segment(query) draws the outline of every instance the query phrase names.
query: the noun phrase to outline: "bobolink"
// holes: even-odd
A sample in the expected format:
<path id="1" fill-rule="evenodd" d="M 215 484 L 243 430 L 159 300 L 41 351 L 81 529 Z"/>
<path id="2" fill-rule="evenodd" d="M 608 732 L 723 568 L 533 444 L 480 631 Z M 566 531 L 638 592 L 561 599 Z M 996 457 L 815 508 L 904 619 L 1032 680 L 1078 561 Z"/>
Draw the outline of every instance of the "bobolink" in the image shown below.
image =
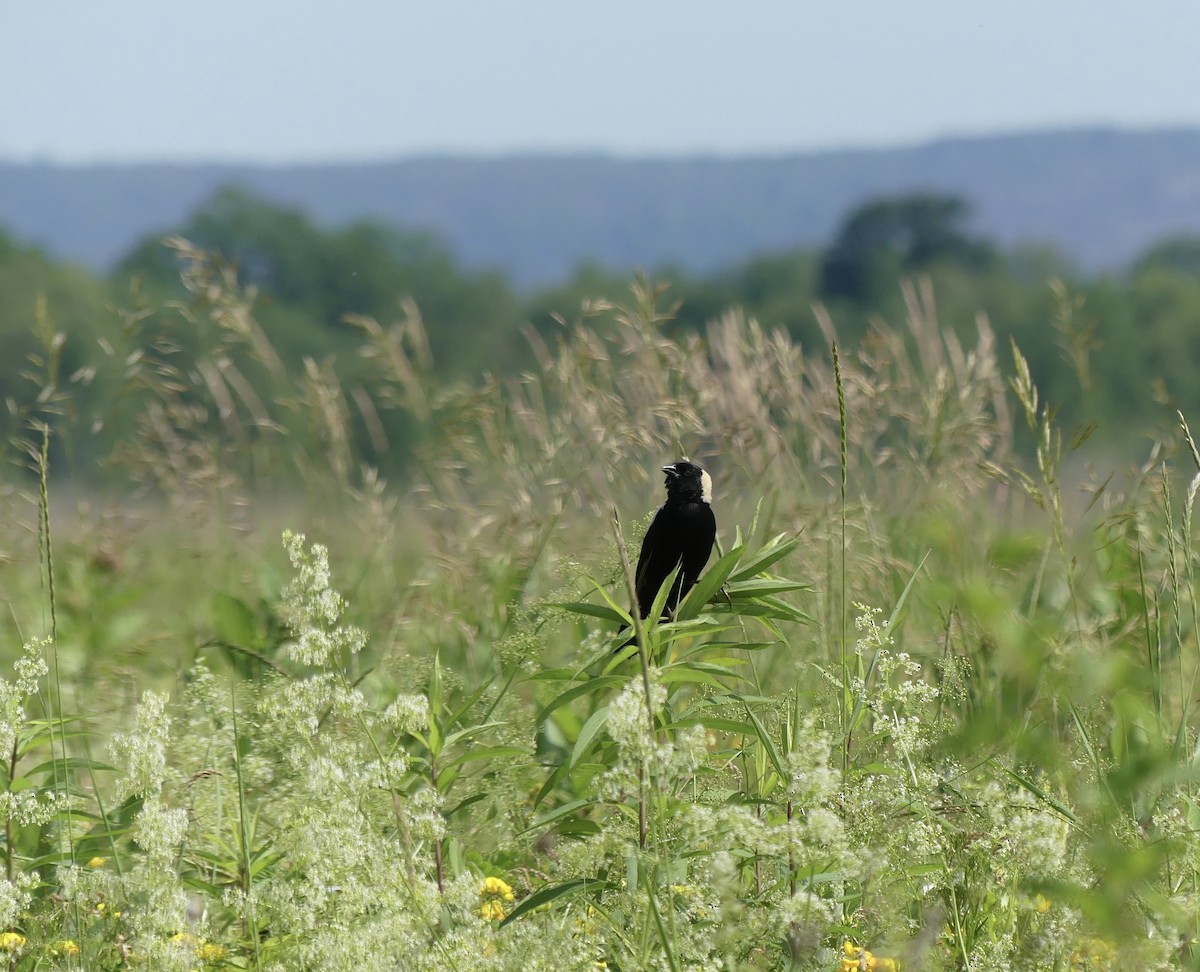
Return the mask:
<path id="1" fill-rule="evenodd" d="M 676 567 L 680 567 L 667 600 L 665 617 L 670 615 L 698 580 L 710 556 L 716 537 L 716 521 L 711 507 L 712 483 L 710 476 L 699 466 L 686 459 L 664 467 L 667 500 L 656 513 L 643 539 L 636 570 L 636 594 L 641 618 L 646 618 L 663 583 Z"/>

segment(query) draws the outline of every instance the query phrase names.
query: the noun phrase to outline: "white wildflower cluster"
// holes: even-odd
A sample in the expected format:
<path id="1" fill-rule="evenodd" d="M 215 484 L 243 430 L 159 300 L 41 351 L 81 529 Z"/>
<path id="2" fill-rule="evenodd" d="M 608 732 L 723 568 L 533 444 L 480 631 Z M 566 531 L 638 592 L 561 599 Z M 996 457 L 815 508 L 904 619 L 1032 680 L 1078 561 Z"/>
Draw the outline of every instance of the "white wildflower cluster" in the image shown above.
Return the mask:
<path id="1" fill-rule="evenodd" d="M 791 820 L 779 826 L 786 840 L 786 857 L 794 866 L 808 872 L 822 872 L 835 871 L 847 876 L 857 873 L 860 863 L 859 854 L 851 849 L 844 822 L 839 814 L 826 807 L 815 807 L 793 815 Z"/>
<path id="2" fill-rule="evenodd" d="M 971 661 L 962 655 L 950 654 L 940 659 L 937 663 L 937 667 L 939 674 L 940 693 L 951 702 L 962 702 L 967 698 L 969 685 L 973 675 L 973 669 Z"/>
<path id="3" fill-rule="evenodd" d="M 606 727 L 610 736 L 623 752 L 635 760 L 643 763 L 649 761 L 654 755 L 657 744 L 649 730 L 649 717 L 643 683 L 638 679 L 631 679 L 610 705 Z M 659 711 L 667 700 L 667 690 L 658 680 L 658 670 L 652 667 L 650 671 L 650 705 L 653 711 Z"/>
<path id="4" fill-rule="evenodd" d="M 842 924 L 841 908 L 835 901 L 821 897 L 803 888 L 780 900 L 779 905 L 768 913 L 774 925 L 770 930 L 775 937 L 782 939 L 787 943 L 792 968 L 805 967 L 800 963 L 807 963 L 809 967 L 829 968 L 834 958 L 832 950 L 822 946 L 821 942 L 828 936 L 830 928 Z"/>
<path id="5" fill-rule="evenodd" d="M 357 722 L 374 723 L 375 715 L 362 692 L 348 685 L 342 677 L 333 673 L 321 672 L 305 678 L 275 681 L 258 701 L 258 709 L 269 725 L 274 738 L 291 751 L 299 752 L 301 761 L 305 759 L 309 744 L 324 723 L 331 719 Z"/>
<path id="6" fill-rule="evenodd" d="M 71 801 L 66 793 L 30 789 L 17 792 L 7 791 L 0 794 L 0 821 L 11 821 L 19 826 L 43 826 L 68 809 Z"/>
<path id="7" fill-rule="evenodd" d="M 134 727 L 132 732 L 115 734 L 109 746 L 114 760 L 124 771 L 116 784 L 119 801 L 132 796 L 150 797 L 160 793 L 167 778 L 167 751 L 171 720 L 167 712 L 169 697 L 164 693 L 146 691 L 136 710 Z"/>
<path id="8" fill-rule="evenodd" d="M 881 738 L 890 740 L 901 756 L 910 761 L 933 743 L 933 730 L 926 712 L 938 698 L 938 689 L 924 680 L 921 665 L 906 652 L 893 652 L 894 641 L 878 621 L 881 610 L 856 603 L 859 612 L 855 626 L 865 634 L 856 644 L 857 654 L 870 655 L 874 663 L 874 673 L 870 687 L 855 677 L 852 687 L 856 696 L 870 699 L 868 709 L 875 715 L 874 728 Z"/>
<path id="9" fill-rule="evenodd" d="M 441 797 L 430 787 L 422 787 L 410 795 L 406 809 L 411 831 L 416 840 L 439 841 L 445 836 L 445 822 L 441 812 Z"/>
<path id="10" fill-rule="evenodd" d="M 398 734 L 407 734 L 428 728 L 430 720 L 429 700 L 424 696 L 409 694 L 401 694 L 384 710 L 383 720 Z"/>
<path id="11" fill-rule="evenodd" d="M 137 846 L 137 863 L 129 870 L 126 893 L 131 904 L 128 919 L 135 932 L 137 947 L 157 969 L 187 968 L 187 956 L 169 936 L 186 927 L 187 896 L 175 868 L 188 831 L 187 811 L 166 807 L 162 792 L 168 777 L 167 752 L 171 720 L 167 713 L 167 695 L 147 690 L 136 710 L 133 732 L 114 735 L 111 746 L 115 760 L 123 766 L 123 775 L 116 784 L 122 799 L 133 794 L 143 799 L 143 805 L 133 821 L 132 836 Z"/>
<path id="12" fill-rule="evenodd" d="M 1151 819 L 1151 824 L 1159 839 L 1170 839 L 1189 838 L 1193 835 L 1183 808 L 1177 805 L 1170 805 L 1157 808 Z"/>
<path id="13" fill-rule="evenodd" d="M 294 749 L 300 750 L 302 759 L 308 741 L 317 735 L 325 709 L 325 705 L 334 690 L 336 680 L 334 676 L 322 673 L 305 678 L 274 684 L 257 700 L 257 709 L 270 730 L 271 737 L 279 741 L 287 751 Z"/>
<path id="14" fill-rule="evenodd" d="M 21 914 L 26 911 L 32 899 L 32 893 L 39 883 L 37 872 L 31 873 L 17 873 L 12 881 L 0 877 L 0 926 L 10 928 L 17 923 Z"/>
<path id="15" fill-rule="evenodd" d="M 401 788 L 409 768 L 409 762 L 406 754 L 400 753 L 384 759 L 379 759 L 366 762 L 360 768 L 364 784 L 369 788 L 384 791 L 395 791 Z"/>
<path id="16" fill-rule="evenodd" d="M 994 939 L 980 941 L 970 952 L 967 967 L 973 969 L 986 969 L 990 972 L 1023 972 L 1024 966 L 1014 966 L 1013 959 L 1016 944 L 1011 933 L 1006 933 Z"/>
<path id="17" fill-rule="evenodd" d="M 366 645 L 366 633 L 356 626 L 337 626 L 346 605 L 344 599 L 331 586 L 327 547 L 314 543 L 306 553 L 304 535 L 286 531 L 283 538 L 284 545 L 297 576 L 283 591 L 283 600 L 295 638 L 288 646 L 289 657 L 300 664 L 324 667 L 360 651 Z"/>
<path id="18" fill-rule="evenodd" d="M 854 623 L 857 630 L 863 632 L 863 636 L 856 641 L 855 650 L 858 655 L 867 657 L 877 649 L 885 649 L 895 643 L 884 627 L 880 624 L 879 619 L 882 615 L 882 609 L 871 607 L 855 601 L 853 605 L 858 613 Z"/>
<path id="19" fill-rule="evenodd" d="M 302 536 L 287 534 L 284 541 L 298 576 L 285 593 L 296 638 L 293 657 L 319 669 L 302 678 L 266 678 L 255 697 L 252 724 L 257 738 L 286 769 L 270 789 L 271 848 L 287 862 L 286 869 L 266 871 L 243 898 L 229 904 L 271 929 L 277 940 L 290 942 L 278 960 L 278 969 L 302 967 L 333 970 L 392 967 L 379 964 L 385 955 L 423 955 L 431 952 L 430 930 L 438 926 L 442 913 L 437 888 L 415 861 L 432 859 L 431 848 L 446 832 L 438 793 L 429 785 L 413 785 L 409 755 L 396 741 L 430 725 L 428 700 L 404 694 L 379 713 L 339 667 L 345 656 L 366 642 L 360 631 L 335 627 L 345 604 L 331 589 L 327 553 L 317 544 L 306 552 Z M 479 935 L 493 932 L 480 922 Z"/>
<path id="20" fill-rule="evenodd" d="M 1052 880 L 1062 876 L 1067 859 L 1069 824 L 1059 813 L 1053 811 L 1026 790 L 1016 788 L 1004 793 L 997 783 L 985 789 L 984 804 L 988 809 L 998 841 L 994 866 L 1014 875 L 1019 875 L 1035 881 Z"/>
<path id="21" fill-rule="evenodd" d="M 702 727 L 689 727 L 676 732 L 673 739 L 650 731 L 644 684 L 640 678 L 630 680 L 611 703 L 606 725 L 611 737 L 618 746 L 620 757 L 597 781 L 597 792 L 605 800 L 620 801 L 649 781 L 654 780 L 652 785 L 665 791 L 671 791 L 689 782 L 707 754 L 706 733 Z M 651 703 L 657 711 L 666 703 L 667 689 L 657 681 L 658 671 L 651 668 L 650 687 Z"/>
<path id="22" fill-rule="evenodd" d="M 859 871 L 861 863 L 857 854 L 853 853 L 842 818 L 831 806 L 817 805 L 794 811 L 790 820 L 776 813 L 766 814 L 759 808 L 736 804 L 712 807 L 699 804 L 687 808 L 683 820 L 688 846 L 701 850 L 721 848 L 738 848 L 760 858 L 773 858 L 783 865 L 808 873 L 840 872 L 848 879 Z M 836 800 L 836 794 L 830 794 L 830 800 Z"/>
<path id="23" fill-rule="evenodd" d="M 785 759 L 787 797 L 798 807 L 824 803 L 839 791 L 842 773 L 831 765 L 833 742 L 830 736 L 816 725 L 815 719 L 810 716 L 800 726 L 792 746 Z"/>
<path id="24" fill-rule="evenodd" d="M 919 754 L 929 742 L 929 735 L 920 715 L 901 716 L 893 711 L 887 723 L 891 740 L 900 754 L 910 760 Z"/>
<path id="25" fill-rule="evenodd" d="M 24 644 L 22 654 L 13 665 L 16 675 L 15 681 L 0 679 L 0 753 L 11 753 L 15 743 L 24 727 L 26 718 L 24 708 L 28 699 L 36 697 L 42 680 L 48 671 L 44 656 L 45 651 L 50 643 L 48 639 L 35 639 Z"/>
<path id="26" fill-rule="evenodd" d="M 55 878 L 59 892 L 67 906 L 88 911 L 99 901 L 114 898 L 120 894 L 120 877 L 109 867 L 105 866 L 108 862 L 105 858 L 95 857 L 90 862 L 65 864 L 55 869 Z"/>

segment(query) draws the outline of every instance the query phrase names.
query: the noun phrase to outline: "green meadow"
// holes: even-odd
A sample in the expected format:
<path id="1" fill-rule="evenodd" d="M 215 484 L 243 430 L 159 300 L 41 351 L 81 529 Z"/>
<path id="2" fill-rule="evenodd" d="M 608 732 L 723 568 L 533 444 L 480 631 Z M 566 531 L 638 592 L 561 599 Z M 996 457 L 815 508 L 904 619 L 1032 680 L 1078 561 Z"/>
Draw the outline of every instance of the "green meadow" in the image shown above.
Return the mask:
<path id="1" fill-rule="evenodd" d="M 526 371 L 472 378 L 438 376 L 416 307 L 392 321 L 358 318 L 354 383 L 321 360 L 288 367 L 259 323 L 255 293 L 195 251 L 169 329 L 143 330 L 165 302 L 129 310 L 86 380 L 104 411 L 81 425 L 49 312 L 41 312 L 26 377 L 33 383 L 3 486 L 0 744 L 5 875 L 0 884 L 0 964 L 15 970 L 873 970 L 1075 971 L 1200 969 L 1197 579 L 1193 525 L 1200 459 L 1184 414 L 1130 463 L 1093 447 L 1086 421 L 1067 426 L 1031 373 L 1019 346 L 996 337 L 985 318 L 943 321 L 927 279 L 904 283 L 893 314 L 843 343 L 836 312 L 815 311 L 820 340 L 801 342 L 732 308 L 693 328 L 673 327 L 671 294 L 640 278 L 622 296 L 561 308 L 558 329 L 529 332 Z M 631 601 L 628 565 L 662 493 L 660 465 L 687 455 L 712 472 L 719 543 L 704 577 L 670 622 L 637 625 L 637 643 L 619 651 Z M 356 441 L 386 436 L 385 410 L 411 417 L 404 461 L 385 473 L 363 462 Z M 95 478 L 78 475 L 89 435 L 114 439 Z"/>

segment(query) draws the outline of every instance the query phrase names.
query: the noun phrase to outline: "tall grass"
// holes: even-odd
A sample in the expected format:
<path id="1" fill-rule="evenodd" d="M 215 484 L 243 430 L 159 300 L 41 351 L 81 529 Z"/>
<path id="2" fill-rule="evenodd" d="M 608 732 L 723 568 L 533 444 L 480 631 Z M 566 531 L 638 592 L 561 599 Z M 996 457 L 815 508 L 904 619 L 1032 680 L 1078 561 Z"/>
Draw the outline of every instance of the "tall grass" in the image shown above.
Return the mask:
<path id="1" fill-rule="evenodd" d="M 220 261 L 181 242 L 189 302 L 120 313 L 123 346 L 102 348 L 94 373 L 114 390 L 104 420 L 129 431 L 112 483 L 143 483 L 138 502 L 56 493 L 46 449 L 36 448 L 47 489 L 6 492 L 14 524 L 32 509 L 32 530 L 7 532 L 1 574 L 17 671 L 0 688 L 7 874 L 0 884 L 0 952 L 11 968 L 468 969 L 1178 969 L 1197 968 L 1196 603 L 1192 521 L 1200 464 L 1187 422 L 1140 467 L 1093 480 L 1074 459 L 1085 437 L 1059 430 L 1017 348 L 1006 365 L 982 316 L 968 344 L 940 322 L 927 284 L 906 285 L 907 320 L 848 348 L 819 308 L 829 348 L 805 349 L 733 309 L 699 333 L 675 333 L 664 291 L 638 279 L 625 306 L 588 302 L 553 335 L 530 334 L 536 367 L 467 387 L 433 383 L 420 313 L 406 305 L 395 324 L 355 319 L 374 378 L 349 389 L 321 362 L 289 375 L 254 319 L 255 298 Z M 661 489 L 653 470 L 685 453 L 710 469 L 717 484 L 718 556 L 668 624 L 629 616 L 628 563 Z M 389 484 L 356 460 L 356 442 L 388 449 L 378 416 L 394 408 L 421 430 L 409 482 Z M 50 368 L 35 372 L 49 407 L 27 416 L 48 429 L 71 399 Z M 165 313 L 180 337 L 141 347 L 142 328 Z"/>

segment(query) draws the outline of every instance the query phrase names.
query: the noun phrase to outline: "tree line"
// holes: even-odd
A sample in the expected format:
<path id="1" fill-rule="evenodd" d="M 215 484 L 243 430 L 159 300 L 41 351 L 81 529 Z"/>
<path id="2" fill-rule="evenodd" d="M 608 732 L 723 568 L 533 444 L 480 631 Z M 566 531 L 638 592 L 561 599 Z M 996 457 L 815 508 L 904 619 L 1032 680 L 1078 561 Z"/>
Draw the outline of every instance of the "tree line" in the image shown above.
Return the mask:
<path id="1" fill-rule="evenodd" d="M 213 254 L 225 282 L 236 281 L 247 310 L 282 370 L 327 373 L 349 388 L 371 381 L 372 355 L 364 352 L 362 322 L 375 321 L 383 330 L 419 310 L 428 364 L 422 382 L 473 382 L 485 371 L 503 379 L 532 364 L 527 332 L 549 339 L 589 301 L 628 301 L 630 274 L 586 264 L 560 286 L 523 294 L 499 271 L 469 269 L 433 234 L 363 222 L 332 228 L 320 226 L 303 213 L 230 188 L 217 193 L 182 225 L 136 243 L 106 278 L 61 261 L 0 231 L 0 335 L 8 352 L 0 361 L 6 441 L 28 441 L 31 425 L 51 420 L 82 477 L 119 450 L 138 394 L 145 394 L 148 359 L 166 383 L 173 368 L 186 386 L 186 362 L 237 352 L 205 325 L 206 285 L 187 265 L 200 251 Z M 927 276 L 944 326 L 968 335 L 984 313 L 1003 343 L 1017 342 L 1047 400 L 1059 408 L 1064 425 L 1096 422 L 1101 439 L 1117 450 L 1173 424 L 1175 408 L 1200 415 L 1200 345 L 1194 339 L 1200 316 L 1200 237 L 1171 237 L 1152 247 L 1122 272 L 1090 277 L 1077 273 L 1066 254 L 1033 246 L 1005 250 L 971 232 L 968 203 L 959 197 L 925 193 L 871 200 L 849 212 L 826 247 L 759 254 L 723 271 L 699 275 L 668 266 L 649 269 L 666 286 L 675 312 L 664 328 L 696 331 L 733 306 L 767 326 L 784 328 L 814 354 L 828 354 L 827 339 L 812 308 L 825 305 L 844 346 L 853 346 L 881 322 L 900 323 L 906 312 L 901 281 Z M 403 401 L 390 410 L 356 416 L 350 452 L 375 463 L 371 444 L 382 436 L 404 447 L 435 431 Z M 269 371 L 258 363 L 236 373 L 252 396 L 265 401 L 271 394 Z M 390 448 L 384 465 L 403 466 L 407 448 Z M 163 244 L 166 236 L 187 240 L 196 248 Z"/>

